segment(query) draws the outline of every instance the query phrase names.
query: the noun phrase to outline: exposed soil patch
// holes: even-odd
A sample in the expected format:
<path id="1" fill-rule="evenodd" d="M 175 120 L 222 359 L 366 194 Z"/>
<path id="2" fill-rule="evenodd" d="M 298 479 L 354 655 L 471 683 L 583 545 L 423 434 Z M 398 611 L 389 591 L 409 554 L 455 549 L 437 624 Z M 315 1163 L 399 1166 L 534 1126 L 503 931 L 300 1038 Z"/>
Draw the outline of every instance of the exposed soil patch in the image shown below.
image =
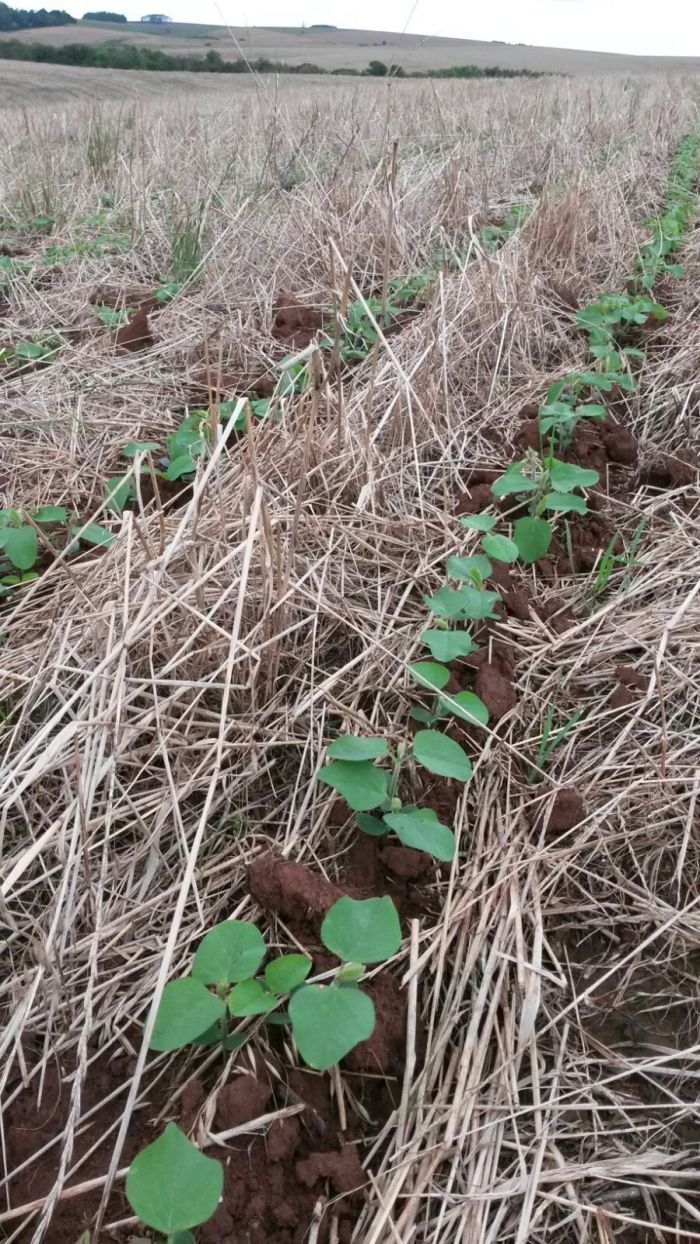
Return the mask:
<path id="1" fill-rule="evenodd" d="M 152 290 L 137 287 L 121 289 L 98 288 L 89 295 L 88 302 L 93 306 L 106 306 L 115 311 L 122 311 L 128 308 L 133 313 L 144 312 L 149 315 L 162 311 L 166 304 L 156 297 Z"/>
<path id="2" fill-rule="evenodd" d="M 119 348 L 135 353 L 150 349 L 156 343 L 150 328 L 147 310 L 139 311 L 117 330 L 116 337 L 116 343 Z"/>
<path id="3" fill-rule="evenodd" d="M 643 464 L 639 472 L 637 480 L 639 485 L 649 487 L 661 491 L 685 487 L 693 483 L 698 469 L 698 460 L 690 450 L 674 455 L 659 453 L 650 461 Z"/>
<path id="4" fill-rule="evenodd" d="M 272 334 L 275 339 L 286 344 L 295 351 L 301 351 L 311 344 L 318 331 L 322 329 L 324 322 L 324 314 L 320 308 L 303 303 L 292 293 L 281 291 L 275 301 Z"/>
<path id="5" fill-rule="evenodd" d="M 316 872 L 299 863 L 286 860 L 271 853 L 267 853 L 258 857 L 251 865 L 249 871 L 249 886 L 252 895 L 262 906 L 303 927 L 308 925 L 316 934 L 324 916 L 331 905 L 343 895 L 343 891 Z"/>

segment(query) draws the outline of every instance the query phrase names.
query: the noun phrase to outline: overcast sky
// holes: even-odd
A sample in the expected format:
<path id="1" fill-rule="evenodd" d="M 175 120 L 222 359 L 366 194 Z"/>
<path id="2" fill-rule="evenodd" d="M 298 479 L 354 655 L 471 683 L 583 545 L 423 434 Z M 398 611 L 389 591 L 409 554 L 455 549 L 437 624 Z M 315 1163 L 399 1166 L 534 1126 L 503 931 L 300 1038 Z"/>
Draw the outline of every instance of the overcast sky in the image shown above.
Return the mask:
<path id="1" fill-rule="evenodd" d="M 412 33 L 525 43 L 536 45 L 660 55 L 700 55 L 700 0 L 504 0 L 384 0 L 164 0 L 150 9 L 148 1 L 128 0 L 124 3 L 103 3 L 135 19 L 153 9 L 168 13 L 174 20 L 219 23 L 293 26 L 321 22 L 352 28 L 392 31 L 408 30 Z M 84 7 L 71 0 L 65 6 L 77 17 L 87 8 L 100 6 L 87 0 Z"/>

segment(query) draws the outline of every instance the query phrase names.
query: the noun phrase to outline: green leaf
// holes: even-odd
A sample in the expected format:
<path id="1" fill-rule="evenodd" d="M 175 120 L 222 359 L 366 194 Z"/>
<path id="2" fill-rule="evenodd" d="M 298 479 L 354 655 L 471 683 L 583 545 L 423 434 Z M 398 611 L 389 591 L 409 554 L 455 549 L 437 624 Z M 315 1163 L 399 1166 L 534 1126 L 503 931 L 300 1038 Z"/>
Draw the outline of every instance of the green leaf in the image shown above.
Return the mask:
<path id="1" fill-rule="evenodd" d="M 388 754 L 388 745 L 385 739 L 379 737 L 339 736 L 330 745 L 327 752 L 328 758 L 333 759 L 354 762 L 381 759 Z"/>
<path id="2" fill-rule="evenodd" d="M 135 1156 L 129 1168 L 126 1181 L 126 1196 L 133 1211 L 147 1226 L 166 1235 L 198 1225 L 208 1220 L 216 1211 L 223 1189 L 223 1167 L 221 1163 L 202 1154 L 174 1123 L 169 1123 L 161 1136 Z"/>
<path id="3" fill-rule="evenodd" d="M 398 914 L 391 897 L 385 896 L 360 900 L 344 897 L 336 901 L 327 913 L 321 927 L 321 939 L 326 948 L 346 962 L 370 963 L 383 961 L 396 954 L 401 942 L 401 933 Z"/>
<path id="4" fill-rule="evenodd" d="M 424 596 L 424 601 L 430 610 L 438 616 L 450 618 L 461 616 L 464 608 L 463 592 L 444 586 L 439 588 L 433 596 Z"/>
<path id="5" fill-rule="evenodd" d="M 468 631 L 448 631 L 440 629 L 426 629 L 420 636 L 421 641 L 428 646 L 433 657 L 438 661 L 449 661 L 459 657 L 467 655 L 475 650 L 476 646 Z"/>
<path id="6" fill-rule="evenodd" d="M 118 513 L 122 511 L 126 503 L 133 496 L 133 481 L 131 477 L 112 477 L 107 480 L 104 493 L 104 501 L 106 508 Z"/>
<path id="7" fill-rule="evenodd" d="M 368 811 L 381 805 L 387 797 L 388 774 L 368 761 L 358 762 L 335 760 L 319 771 L 318 777 L 320 781 L 330 786 L 339 792 L 354 811 Z"/>
<path id="8" fill-rule="evenodd" d="M 587 502 L 584 498 L 572 493 L 567 493 L 551 492 L 546 495 L 545 500 L 545 505 L 547 510 L 563 513 L 572 512 L 583 514 L 587 513 Z"/>
<path id="9" fill-rule="evenodd" d="M 429 661 L 414 662 L 409 668 L 411 674 L 421 686 L 437 690 L 442 689 L 450 679 L 450 671 L 444 665 Z"/>
<path id="10" fill-rule="evenodd" d="M 65 522 L 67 518 L 67 511 L 64 506 L 56 505 L 48 505 L 32 510 L 32 516 L 35 522 L 40 523 L 44 523 Z"/>
<path id="11" fill-rule="evenodd" d="M 196 472 L 196 464 L 190 453 L 183 453 L 171 459 L 167 468 L 164 474 L 166 479 L 170 481 L 174 481 L 179 479 L 186 475 Z"/>
<path id="12" fill-rule="evenodd" d="M 505 473 L 493 482 L 491 489 L 492 495 L 499 498 L 512 494 L 535 491 L 539 486 L 539 481 L 524 473 L 528 466 L 527 462 L 519 462 L 511 465 Z"/>
<path id="13" fill-rule="evenodd" d="M 160 444 L 153 441 L 145 441 L 141 442 L 135 441 L 129 441 L 124 447 L 122 451 L 123 455 L 128 458 L 134 458 L 137 453 L 145 453 L 158 451 L 160 448 Z"/>
<path id="14" fill-rule="evenodd" d="M 263 1014 L 276 1006 L 276 998 L 267 991 L 258 980 L 245 980 L 233 987 L 228 998 L 228 1009 L 232 1016 L 241 1017 L 259 1014 Z"/>
<path id="15" fill-rule="evenodd" d="M 450 556 L 447 561 L 447 571 L 450 577 L 460 580 L 475 579 L 480 582 L 492 575 L 492 564 L 486 557 L 480 554 L 475 554 L 468 557 Z"/>
<path id="16" fill-rule="evenodd" d="M 475 515 L 463 516 L 460 519 L 461 524 L 469 529 L 479 531 L 489 531 L 497 524 L 497 517 L 484 513 Z"/>
<path id="17" fill-rule="evenodd" d="M 448 862 L 453 859 L 456 847 L 454 833 L 450 828 L 440 823 L 435 813 L 430 809 L 415 809 L 411 811 L 385 814 L 384 820 L 397 834 L 403 845 L 426 852 L 439 860 Z"/>
<path id="18" fill-rule="evenodd" d="M 596 470 L 586 469 L 571 463 L 557 461 L 552 466 L 549 473 L 550 484 L 555 492 L 568 492 L 579 487 L 583 488 L 592 486 L 598 483 L 600 478 L 599 474 Z"/>
<path id="19" fill-rule="evenodd" d="M 91 544 L 102 547 L 110 547 L 116 539 L 116 535 L 101 525 L 96 523 L 88 523 L 88 524 L 72 526 L 70 529 L 70 533 L 84 541 Z"/>
<path id="20" fill-rule="evenodd" d="M 515 543 L 507 537 L 497 534 L 486 534 L 482 540 L 482 547 L 488 555 L 498 561 L 509 563 L 514 562 L 518 556 L 518 549 Z"/>
<path id="21" fill-rule="evenodd" d="M 245 980 L 255 975 L 266 953 L 265 942 L 258 928 L 250 922 L 235 920 L 228 920 L 215 925 L 203 938 L 195 954 L 191 970 L 191 976 L 207 985 L 226 985 Z"/>
<path id="22" fill-rule="evenodd" d="M 224 1015 L 226 1009 L 223 1000 L 212 994 L 201 982 L 190 977 L 185 977 L 168 983 L 163 990 L 149 1047 L 160 1052 L 179 1049 L 202 1034 Z"/>
<path id="23" fill-rule="evenodd" d="M 49 352 L 46 346 L 31 342 L 18 343 L 14 348 L 14 352 L 17 357 L 28 360 L 34 360 L 43 358 Z"/>
<path id="24" fill-rule="evenodd" d="M 306 985 L 295 992 L 290 999 L 289 1010 L 293 1034 L 301 1056 L 309 1066 L 318 1070 L 326 1070 L 335 1065 L 358 1044 L 372 1035 L 375 1025 L 375 1009 L 371 998 L 359 988 L 334 986 Z"/>
<path id="25" fill-rule="evenodd" d="M 495 616 L 493 612 L 494 607 L 502 600 L 498 591 L 482 590 L 468 586 L 461 589 L 462 606 L 461 617 L 470 620 L 481 620 Z"/>
<path id="26" fill-rule="evenodd" d="M 359 829 L 371 836 L 384 836 L 387 831 L 383 821 L 378 818 L 365 813 L 358 813 L 356 816 L 356 821 Z"/>
<path id="27" fill-rule="evenodd" d="M 225 1020 L 218 1020 L 197 1037 L 192 1039 L 190 1044 L 203 1048 L 218 1044 L 225 1040 L 226 1024 Z"/>
<path id="28" fill-rule="evenodd" d="M 7 527 L 0 529 L 0 548 L 4 548 L 5 553 L 11 564 L 21 570 L 30 570 L 36 562 L 38 553 L 38 545 L 37 536 L 33 528 L 28 525 L 17 527 Z"/>
<path id="29" fill-rule="evenodd" d="M 548 521 L 542 518 L 523 517 L 517 520 L 514 525 L 514 539 L 518 549 L 520 559 L 527 564 L 532 564 L 541 557 L 545 555 L 551 543 L 553 533 Z"/>
<path id="30" fill-rule="evenodd" d="M 440 706 L 460 718 L 472 724 L 487 725 L 489 720 L 489 710 L 483 701 L 474 693 L 470 691 L 461 691 L 450 697 L 440 697 Z"/>
<path id="31" fill-rule="evenodd" d="M 312 966 L 312 960 L 303 954 L 289 954 L 280 957 L 266 966 L 264 975 L 267 986 L 276 994 L 287 994 L 303 983 L 309 974 Z"/>
<path id="32" fill-rule="evenodd" d="M 438 731 L 432 730 L 425 730 L 416 732 L 413 741 L 413 748 L 416 759 L 430 772 L 446 777 L 456 778 L 462 781 L 468 781 L 472 774 L 472 765 L 466 753 L 458 743 Z"/>

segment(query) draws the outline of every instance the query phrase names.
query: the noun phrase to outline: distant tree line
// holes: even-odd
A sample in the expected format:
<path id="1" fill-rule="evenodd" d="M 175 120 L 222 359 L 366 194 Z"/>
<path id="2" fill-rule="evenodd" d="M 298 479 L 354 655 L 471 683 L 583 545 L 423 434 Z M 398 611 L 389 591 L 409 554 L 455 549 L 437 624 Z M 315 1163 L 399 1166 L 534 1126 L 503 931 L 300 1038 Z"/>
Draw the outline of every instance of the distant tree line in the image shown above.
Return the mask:
<path id="1" fill-rule="evenodd" d="M 114 23 L 127 23 L 127 17 L 120 13 L 105 11 L 84 12 L 83 20 L 100 21 Z"/>
<path id="2" fill-rule="evenodd" d="M 75 24 L 76 20 L 65 11 L 40 9 L 35 11 L 15 9 L 4 3 L 0 3 L 0 31 L 7 31 L 20 30 L 34 28 Z"/>
<path id="3" fill-rule="evenodd" d="M 193 55 L 174 55 L 158 49 L 128 44 L 89 44 L 70 43 L 59 47 L 13 40 L 0 40 L 0 58 L 87 67 L 163 71 L 180 71 L 231 74 L 259 73 L 304 74 L 406 78 L 506 78 L 545 76 L 533 71 L 469 65 L 421 71 L 405 71 L 399 66 L 389 66 L 374 60 L 366 69 L 340 68 L 329 71 L 313 63 L 294 65 L 261 57 L 250 61 L 242 59 L 224 60 L 218 51 L 209 50 L 204 57 Z"/>

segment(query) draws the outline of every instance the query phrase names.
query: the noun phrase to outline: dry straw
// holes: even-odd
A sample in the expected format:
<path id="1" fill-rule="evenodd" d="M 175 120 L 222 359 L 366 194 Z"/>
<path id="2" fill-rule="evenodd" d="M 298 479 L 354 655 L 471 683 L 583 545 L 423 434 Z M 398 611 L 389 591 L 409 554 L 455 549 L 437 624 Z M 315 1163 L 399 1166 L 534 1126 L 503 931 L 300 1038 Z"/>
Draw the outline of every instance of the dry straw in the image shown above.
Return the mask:
<path id="1" fill-rule="evenodd" d="M 2 608 L 0 765 L 4 1025 L 0 1080 L 4 1108 L 66 1066 L 70 1106 L 62 1134 L 21 1164 L 61 1161 L 50 1193 L 19 1206 L 4 1181 L 0 1220 L 8 1241 L 50 1239 L 54 1206 L 88 1187 L 101 1189 L 104 1224 L 110 1186 L 123 1172 L 123 1140 L 157 1084 L 171 1087 L 162 1117 L 173 1117 L 182 1087 L 166 1057 L 147 1059 L 141 1034 L 157 988 L 183 968 L 202 931 L 226 915 L 268 920 L 248 896 L 246 866 L 270 846 L 335 878 L 353 832 L 328 828 L 329 797 L 313 779 L 331 728 L 403 730 L 406 670 L 424 620 L 422 601 L 460 537 L 453 507 L 473 466 L 506 463 L 520 405 L 540 397 L 548 380 L 584 357 L 560 291 L 582 300 L 625 279 L 647 214 L 659 203 L 671 154 L 694 114 L 690 86 L 661 78 L 466 85 L 454 83 L 260 88 L 204 100 L 145 104 L 112 116 L 74 110 L 3 117 L 2 196 L 19 220 L 50 211 L 58 221 L 52 241 L 71 244 L 102 197 L 107 219 L 134 237 L 128 253 L 73 259 L 39 283 L 17 282 L 2 337 L 81 327 L 50 367 L 5 380 L 0 411 L 3 504 L 64 503 L 92 516 L 129 437 L 161 437 L 174 426 L 206 359 L 253 375 L 273 353 L 270 308 L 280 288 L 328 305 L 345 290 L 377 288 L 385 262 L 390 140 L 399 141 L 389 274 L 410 275 L 456 239 L 472 262 L 445 271 L 427 308 L 351 374 L 215 456 L 180 510 L 125 514 L 110 552 L 75 564 L 59 558 L 36 586 Z M 697 489 L 689 484 L 659 494 L 643 488 L 609 504 L 610 523 L 629 539 L 641 519 L 647 524 L 635 567 L 593 598 L 593 575 L 549 582 L 529 577 L 534 600 L 574 611 L 562 633 L 533 615 L 498 627 L 517 660 L 517 705 L 487 744 L 457 816 L 460 853 L 449 878 L 436 876 L 398 964 L 409 1001 L 405 1081 L 390 1084 L 397 1109 L 382 1127 L 367 1123 L 368 1194 L 352 1237 L 363 1244 L 700 1239 L 697 1095 L 700 908 L 698 833 L 700 568 Z M 648 457 L 687 446 L 697 420 L 698 249 L 692 242 L 668 326 L 658 331 L 627 415 Z M 201 214 L 207 274 L 153 320 L 157 346 L 142 355 L 118 354 L 86 303 L 94 288 L 127 289 L 167 273 L 174 226 L 188 212 Z M 111 1094 L 124 1108 L 106 1138 L 83 1094 L 94 1068 L 124 1054 L 129 1066 Z M 550 704 L 561 722 L 578 707 L 585 711 L 536 786 L 523 786 L 520 756 L 533 761 Z M 478 258 L 472 239 L 514 201 L 533 206 L 532 220 L 496 256 Z M 546 829 L 553 796 L 565 784 L 584 796 L 586 819 L 560 836 Z M 634 666 L 646 687 L 624 715 L 610 706 L 618 665 Z M 87 1181 L 74 1144 L 88 1129 L 105 1168 Z M 281 1062 L 260 1031 L 251 1040 L 278 1075 Z M 100 163 L 88 141 L 98 122 L 110 137 Z M 220 1141 L 203 1115 L 196 1138 Z M 198 1074 L 198 1060 L 177 1064 L 181 1078 Z M 286 942 L 284 926 L 271 924 L 270 941 Z M 297 1107 L 280 1096 L 278 1117 Z"/>

